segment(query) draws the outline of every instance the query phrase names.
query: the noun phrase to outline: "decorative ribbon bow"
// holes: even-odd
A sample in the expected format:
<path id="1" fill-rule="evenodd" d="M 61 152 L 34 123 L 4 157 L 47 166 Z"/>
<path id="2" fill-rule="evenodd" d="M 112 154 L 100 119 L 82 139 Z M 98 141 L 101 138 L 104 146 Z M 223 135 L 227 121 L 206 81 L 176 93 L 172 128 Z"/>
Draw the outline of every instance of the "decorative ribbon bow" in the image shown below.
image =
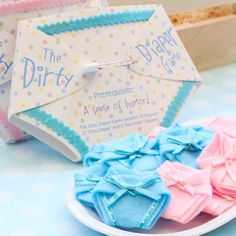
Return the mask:
<path id="1" fill-rule="evenodd" d="M 199 135 L 198 134 L 195 130 L 191 128 L 191 129 L 188 130 L 188 134 L 185 136 L 168 136 L 167 141 L 171 142 L 171 143 L 179 145 L 176 147 L 173 153 L 175 154 L 179 154 L 180 153 L 184 150 L 202 150 L 203 148 L 204 138 Z"/>
<path id="2" fill-rule="evenodd" d="M 193 174 L 192 176 L 186 177 L 180 176 L 176 174 L 170 173 L 172 174 L 168 175 L 168 179 L 167 179 L 166 183 L 168 187 L 172 186 L 176 186 L 182 190 L 186 191 L 187 192 L 193 196 L 197 193 L 210 193 L 209 190 L 209 186 L 208 186 L 202 182 L 203 181 L 199 178 L 199 174 Z"/>
<path id="3" fill-rule="evenodd" d="M 144 139 L 139 137 L 135 137 L 133 144 L 129 145 L 131 146 L 127 148 L 123 147 L 121 149 L 120 144 L 117 148 L 115 147 L 106 147 L 98 145 L 99 146 L 94 147 L 94 149 L 93 150 L 101 153 L 106 152 L 112 152 L 121 156 L 117 157 L 119 158 L 114 157 L 114 159 L 118 159 L 124 162 L 130 166 L 132 163 L 136 158 L 140 158 L 144 155 L 148 155 L 155 156 L 159 155 L 159 154 L 158 150 L 152 150 L 152 149 L 147 147 L 146 145 L 148 141 L 148 139 Z M 110 160 L 108 157 L 108 161 Z M 129 159 L 128 160 L 128 161 L 125 160 Z M 134 147 L 133 149 L 131 148 Z"/>
<path id="4" fill-rule="evenodd" d="M 141 149 L 131 154 L 128 154 L 122 158 L 127 158 L 129 159 L 128 162 L 129 167 L 136 158 L 140 158 L 144 155 L 154 156 L 154 157 L 159 155 L 159 152 L 157 150 L 153 150 L 145 148 L 141 148 Z"/>
<path id="5" fill-rule="evenodd" d="M 230 155 L 220 156 L 216 159 L 212 161 L 212 167 L 220 167 L 225 166 L 226 171 L 227 173 L 234 182 L 236 182 L 236 173 L 234 173 L 234 169 L 233 171 L 231 167 L 233 161 L 236 161 L 236 155 L 234 154 L 228 154 Z"/>
<path id="6" fill-rule="evenodd" d="M 157 150 L 153 150 L 149 147 L 147 147 L 147 145 L 149 141 L 148 139 L 144 140 L 145 139 L 141 139 L 138 137 L 136 137 L 134 143 L 136 145 L 136 149 L 131 151 L 126 150 L 122 149 L 119 149 L 115 150 L 115 154 L 116 153 L 124 156 L 120 158 L 123 159 L 127 159 L 128 157 L 128 165 L 130 166 L 132 163 L 136 158 L 140 158 L 144 155 L 155 156 L 159 155 L 159 151 Z"/>
<path id="7" fill-rule="evenodd" d="M 104 179 L 108 182 L 114 185 L 120 189 L 108 200 L 108 206 L 110 206 L 113 204 L 121 197 L 125 194 L 128 193 L 134 196 L 137 194 L 140 194 L 152 199 L 156 201 L 159 201 L 161 197 L 158 193 L 155 193 L 147 189 L 146 188 L 156 183 L 158 179 L 160 182 L 161 180 L 161 179 L 156 177 L 150 176 L 151 177 L 145 179 L 141 184 L 135 186 L 127 184 L 122 178 L 116 175 L 114 175 L 107 177 L 107 175 Z"/>

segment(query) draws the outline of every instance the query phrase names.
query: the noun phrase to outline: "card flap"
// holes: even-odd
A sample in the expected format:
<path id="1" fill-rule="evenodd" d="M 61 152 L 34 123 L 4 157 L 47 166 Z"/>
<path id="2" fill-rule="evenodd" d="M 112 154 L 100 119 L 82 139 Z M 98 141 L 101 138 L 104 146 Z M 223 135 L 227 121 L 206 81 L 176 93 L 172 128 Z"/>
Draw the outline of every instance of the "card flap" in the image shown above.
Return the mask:
<path id="1" fill-rule="evenodd" d="M 19 25 L 17 38 L 13 77 L 9 115 L 17 113 L 53 102 L 81 89 L 88 85 L 89 79 L 82 76 L 81 67 L 84 63 L 82 58 L 77 56 L 67 45 L 61 43 L 54 38 L 49 36 L 34 28 L 22 21 Z M 32 42 L 28 47 L 24 46 L 27 41 Z M 22 100 L 27 101 L 26 103 L 22 104 Z M 18 100 L 16 96 L 22 97 Z"/>
<path id="2" fill-rule="evenodd" d="M 129 67 L 135 73 L 146 76 L 153 77 L 164 80 L 187 81 L 201 81 L 201 78 L 198 72 L 184 46 L 165 12 L 164 8 L 160 5 L 152 16 L 147 24 L 147 26 L 142 29 L 137 41 L 133 45 L 129 51 L 127 55 L 128 59 L 132 59 L 136 63 L 134 63 Z"/>

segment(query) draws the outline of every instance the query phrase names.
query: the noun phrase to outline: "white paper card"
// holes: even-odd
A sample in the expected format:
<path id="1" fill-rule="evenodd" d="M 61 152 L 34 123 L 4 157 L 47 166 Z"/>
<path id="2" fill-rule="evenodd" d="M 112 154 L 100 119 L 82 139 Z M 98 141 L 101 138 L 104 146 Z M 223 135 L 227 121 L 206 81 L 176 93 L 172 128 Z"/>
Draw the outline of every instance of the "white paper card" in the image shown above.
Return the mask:
<path id="1" fill-rule="evenodd" d="M 15 59 L 10 110 L 9 114 L 10 120 L 31 134 L 39 138 L 67 156 L 70 160 L 79 161 L 93 144 L 119 138 L 134 132 L 147 133 L 157 125 L 161 124 L 167 126 L 172 123 L 178 111 L 190 93 L 195 89 L 200 77 L 181 42 L 170 23 L 163 8 L 155 5 L 94 9 L 44 18 L 47 24 L 43 23 L 39 19 L 20 23 L 17 39 L 17 47 Z M 144 44 L 156 37 L 162 37 L 168 30 L 170 34 L 162 44 L 164 55 L 152 57 L 151 61 L 147 64 L 147 58 L 138 45 Z M 83 68 L 97 62 L 101 68 L 94 73 L 83 75 Z M 177 53 L 179 58 L 169 62 Z M 166 69 L 168 65 L 172 73 Z M 31 39 L 25 44 L 26 38 Z M 65 69 L 60 73 L 61 68 Z"/>

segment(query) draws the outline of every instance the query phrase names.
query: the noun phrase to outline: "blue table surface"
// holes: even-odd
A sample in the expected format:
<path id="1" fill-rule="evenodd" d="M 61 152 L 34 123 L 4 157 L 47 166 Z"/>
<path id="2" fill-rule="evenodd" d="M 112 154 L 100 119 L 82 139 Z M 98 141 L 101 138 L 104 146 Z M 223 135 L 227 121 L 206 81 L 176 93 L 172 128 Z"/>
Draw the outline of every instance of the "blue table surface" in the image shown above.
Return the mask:
<path id="1" fill-rule="evenodd" d="M 6 145 L 0 142 L 0 159 L 1 163 L 0 168 L 0 236 L 100 236 L 101 234 L 95 232 L 82 225 L 71 215 L 66 206 L 66 193 L 73 179 L 73 174 L 81 168 L 81 164 L 74 164 L 69 161 L 60 154 L 35 139 L 31 139 L 26 142 L 13 145 Z M 179 115 L 178 121 L 184 121 L 201 118 L 205 118 L 220 115 L 228 117 L 236 117 L 236 64 L 233 64 L 207 71 L 202 73 L 203 83 L 199 89 L 188 101 L 186 105 Z M 236 235 L 236 223 L 231 222 L 208 234 L 206 236 L 232 235 Z"/>

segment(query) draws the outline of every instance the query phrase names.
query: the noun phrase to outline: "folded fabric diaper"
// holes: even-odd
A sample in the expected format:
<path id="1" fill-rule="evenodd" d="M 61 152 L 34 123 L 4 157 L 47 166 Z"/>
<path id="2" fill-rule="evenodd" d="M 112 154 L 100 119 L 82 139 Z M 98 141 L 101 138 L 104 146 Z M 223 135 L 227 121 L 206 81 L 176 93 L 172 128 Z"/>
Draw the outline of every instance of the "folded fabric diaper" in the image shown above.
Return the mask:
<path id="1" fill-rule="evenodd" d="M 149 139 L 141 134 L 135 133 L 124 138 L 93 146 L 88 154 L 84 158 L 83 164 L 86 167 L 95 165 L 97 163 L 101 163 L 104 167 L 108 168 L 111 166 L 124 166 L 137 169 L 143 171 L 154 170 L 163 163 L 164 160 L 161 159 L 159 155 L 159 148 L 154 148 L 158 140 L 154 139 Z"/>
<path id="2" fill-rule="evenodd" d="M 206 207 L 203 210 L 203 212 L 210 214 L 214 216 L 218 216 L 222 214 L 233 207 L 236 206 L 236 199 L 233 198 L 228 196 L 221 196 L 215 193 L 213 193 L 212 196 L 212 198 L 208 200 Z"/>
<path id="3" fill-rule="evenodd" d="M 170 193 L 165 185 L 156 171 L 142 172 L 123 167 L 124 168 L 119 168 L 111 167 L 103 179 L 96 186 L 93 191 L 92 196 L 95 208 L 103 222 L 109 225 L 125 228 L 137 228 L 148 229 L 152 228 L 168 205 L 170 200 Z"/>
<path id="4" fill-rule="evenodd" d="M 205 170 L 200 170 L 192 168 L 176 162 L 172 162 L 166 161 L 162 166 L 157 169 L 157 171 L 160 175 L 162 179 L 169 189 L 171 193 L 171 201 L 167 210 L 163 213 L 162 217 L 168 219 L 173 220 L 182 224 L 187 223 L 197 216 L 205 207 L 209 199 L 211 199 L 212 193 L 212 188 L 210 182 L 210 178 L 209 171 Z"/>
<path id="5" fill-rule="evenodd" d="M 228 135 L 236 136 L 236 121 L 235 119 L 231 119 L 222 117 L 215 117 L 215 118 L 208 120 L 204 122 L 203 123 L 204 126 L 209 129 L 214 130 L 218 132 L 224 132 L 230 134 Z"/>
<path id="6" fill-rule="evenodd" d="M 192 167 L 197 168 L 198 166 L 196 162 L 196 159 L 200 154 L 203 149 L 211 140 L 213 135 L 213 131 L 207 130 L 200 126 L 183 126 L 177 124 L 160 132 L 158 136 L 160 145 L 160 154 L 161 158 L 171 161 L 179 162 Z"/>
<path id="7" fill-rule="evenodd" d="M 197 161 L 199 165 L 202 169 L 206 169 L 210 171 L 211 181 L 213 188 L 214 186 L 214 191 L 220 195 L 227 195 L 232 197 L 236 197 L 236 138 L 223 133 L 217 133 L 214 137 L 213 141 L 206 147 L 200 156 Z"/>
<path id="8" fill-rule="evenodd" d="M 78 200 L 85 205 L 92 207 L 93 207 L 93 203 L 91 195 L 92 191 L 98 183 L 104 176 L 106 173 L 105 169 L 100 165 L 99 164 L 94 166 L 80 170 L 80 172 L 74 175 L 74 179 L 75 195 L 76 199 Z"/>

